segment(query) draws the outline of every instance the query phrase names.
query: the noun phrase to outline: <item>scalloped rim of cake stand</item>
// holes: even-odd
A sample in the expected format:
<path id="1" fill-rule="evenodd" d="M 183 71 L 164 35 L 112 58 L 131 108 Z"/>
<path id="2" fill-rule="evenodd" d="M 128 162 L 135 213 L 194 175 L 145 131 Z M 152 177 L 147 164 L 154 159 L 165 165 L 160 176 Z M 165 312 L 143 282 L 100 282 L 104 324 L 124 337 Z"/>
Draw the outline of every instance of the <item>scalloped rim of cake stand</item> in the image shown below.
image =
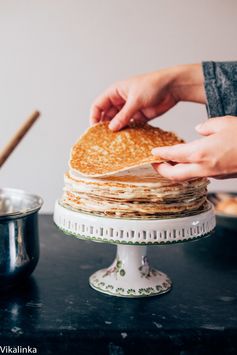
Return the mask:
<path id="1" fill-rule="evenodd" d="M 57 200 L 54 211 L 54 221 L 57 227 L 66 234 L 84 240 L 90 240 L 96 242 L 129 245 L 161 245 L 172 244 L 195 240 L 209 236 L 214 231 L 216 223 L 214 209 L 211 203 L 209 203 L 209 209 L 204 212 L 186 217 L 180 217 L 172 219 L 124 219 L 105 217 L 74 211 L 61 205 Z"/>

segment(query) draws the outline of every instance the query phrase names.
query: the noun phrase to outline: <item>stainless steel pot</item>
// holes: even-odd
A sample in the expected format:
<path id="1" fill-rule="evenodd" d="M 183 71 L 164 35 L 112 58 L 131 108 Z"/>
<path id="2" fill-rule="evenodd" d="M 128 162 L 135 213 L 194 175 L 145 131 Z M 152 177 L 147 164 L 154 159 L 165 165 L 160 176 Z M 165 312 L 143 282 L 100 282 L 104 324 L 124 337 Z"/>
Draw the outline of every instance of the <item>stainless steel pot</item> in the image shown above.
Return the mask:
<path id="1" fill-rule="evenodd" d="M 38 212 L 44 202 L 40 197 L 25 192 L 21 190 L 5 188 L 0 190 L 0 288 L 4 288 L 12 285 L 23 278 L 30 275 L 35 268 L 39 258 L 38 216 Z"/>

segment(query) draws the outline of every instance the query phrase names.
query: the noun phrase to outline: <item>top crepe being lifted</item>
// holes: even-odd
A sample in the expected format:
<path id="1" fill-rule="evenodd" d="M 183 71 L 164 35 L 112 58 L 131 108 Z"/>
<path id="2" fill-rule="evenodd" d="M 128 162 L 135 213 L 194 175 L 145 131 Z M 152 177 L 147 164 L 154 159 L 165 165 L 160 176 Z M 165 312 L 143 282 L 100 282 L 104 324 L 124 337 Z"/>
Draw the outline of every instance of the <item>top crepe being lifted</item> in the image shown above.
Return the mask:
<path id="1" fill-rule="evenodd" d="M 185 142 L 171 132 L 164 131 L 159 128 L 153 127 L 147 124 L 142 127 L 131 128 L 129 127 L 117 132 L 111 131 L 108 126 L 108 121 L 94 125 L 87 130 L 73 147 L 71 152 L 71 156 L 69 164 L 71 169 L 85 176 L 100 177 L 113 174 L 130 168 L 134 168 L 149 163 L 160 162 L 164 161 L 157 156 L 152 155 L 151 150 L 156 147 L 167 146 Z"/>

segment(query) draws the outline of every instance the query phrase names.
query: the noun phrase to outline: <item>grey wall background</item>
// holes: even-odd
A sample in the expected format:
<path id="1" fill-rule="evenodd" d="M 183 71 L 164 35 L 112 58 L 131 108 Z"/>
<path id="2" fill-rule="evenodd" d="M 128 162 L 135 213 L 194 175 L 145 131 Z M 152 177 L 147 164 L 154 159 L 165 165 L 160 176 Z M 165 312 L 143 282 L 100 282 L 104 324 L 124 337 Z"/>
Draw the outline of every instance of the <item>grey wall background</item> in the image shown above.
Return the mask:
<path id="1" fill-rule="evenodd" d="M 119 0 L 42 0 L 38 1 L 26 0 L 0 0 L 0 118 L 1 122 L 0 149 L 30 112 L 37 107 L 42 113 L 42 117 L 1 170 L 0 179 L 0 186 L 17 187 L 40 194 L 45 200 L 43 211 L 52 211 L 55 199 L 60 195 L 63 184 L 63 174 L 66 169 L 71 146 L 88 125 L 89 109 L 93 99 L 112 82 L 132 75 L 182 63 L 192 63 L 204 60 L 236 60 L 237 1 L 233 0 Z M 196 138 L 194 127 L 197 123 L 206 119 L 205 107 L 196 104 L 182 103 L 155 122 L 163 128 L 173 130 L 188 140 Z M 212 182 L 210 189 L 236 190 L 236 180 Z"/>

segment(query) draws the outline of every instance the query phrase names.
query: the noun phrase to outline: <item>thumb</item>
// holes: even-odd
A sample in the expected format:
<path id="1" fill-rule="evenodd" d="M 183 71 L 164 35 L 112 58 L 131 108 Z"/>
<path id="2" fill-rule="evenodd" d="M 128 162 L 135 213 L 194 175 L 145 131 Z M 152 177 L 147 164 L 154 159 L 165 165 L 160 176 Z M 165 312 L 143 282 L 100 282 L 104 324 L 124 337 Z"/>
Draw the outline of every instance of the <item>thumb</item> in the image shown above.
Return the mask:
<path id="1" fill-rule="evenodd" d="M 139 108 L 134 101 L 129 101 L 129 99 L 117 114 L 111 121 L 109 125 L 109 128 L 114 131 L 117 131 L 121 129 L 127 125 L 131 119 L 139 109 Z"/>
<path id="2" fill-rule="evenodd" d="M 216 133 L 221 130 L 225 128 L 233 118 L 234 117 L 229 116 L 225 116 L 223 117 L 218 117 L 209 119 L 203 123 L 200 124 L 195 127 L 196 131 L 200 134 L 206 136 Z"/>

